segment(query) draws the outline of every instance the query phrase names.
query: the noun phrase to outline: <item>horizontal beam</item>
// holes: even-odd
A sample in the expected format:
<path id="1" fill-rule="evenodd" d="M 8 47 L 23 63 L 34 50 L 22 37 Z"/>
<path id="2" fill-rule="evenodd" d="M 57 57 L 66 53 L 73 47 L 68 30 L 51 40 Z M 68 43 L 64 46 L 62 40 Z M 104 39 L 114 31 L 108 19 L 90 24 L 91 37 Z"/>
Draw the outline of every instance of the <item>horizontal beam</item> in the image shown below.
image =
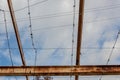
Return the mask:
<path id="1" fill-rule="evenodd" d="M 97 75 L 120 75 L 120 65 L 108 65 L 110 66 L 106 65 L 108 66 L 102 65 L 104 66 L 13 66 L 15 67 L 7 66 L 9 67 L 5 66 L 1 66 L 0 69 L 0 76 L 62 76 L 77 75 L 85 76 L 90 75 L 88 76 Z"/>

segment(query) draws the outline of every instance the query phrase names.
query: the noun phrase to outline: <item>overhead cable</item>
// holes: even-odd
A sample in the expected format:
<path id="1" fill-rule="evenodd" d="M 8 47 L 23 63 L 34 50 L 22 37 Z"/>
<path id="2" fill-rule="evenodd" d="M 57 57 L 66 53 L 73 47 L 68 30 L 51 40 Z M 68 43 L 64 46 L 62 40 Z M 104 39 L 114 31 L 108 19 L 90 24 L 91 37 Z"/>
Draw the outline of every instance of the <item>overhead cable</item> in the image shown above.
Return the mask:
<path id="1" fill-rule="evenodd" d="M 111 20 L 118 19 L 120 18 L 120 16 L 115 16 L 117 17 L 113 17 L 107 18 L 99 19 L 91 21 L 84 21 L 84 24 L 93 23 L 99 22 L 103 22 Z M 68 16 L 73 14 L 63 14 L 65 15 L 60 15 L 52 16 L 48 17 L 50 16 L 46 17 L 43 17 L 39 16 L 35 17 L 31 17 L 31 20 L 36 20 L 50 18 L 59 17 L 64 16 Z M 17 22 L 29 21 L 26 19 L 28 18 L 20 18 L 22 19 L 18 19 Z M 2 23 L 0 20 L 0 24 L 4 24 L 3 20 Z M 7 22 L 10 23 L 11 23 L 11 21 Z"/>
<path id="2" fill-rule="evenodd" d="M 103 10 L 107 10 L 111 9 L 118 8 L 120 7 L 120 4 L 117 4 L 115 5 L 102 6 L 93 8 L 85 9 L 85 12 L 100 11 Z M 36 6 L 36 5 L 49 1 L 47 0 L 42 0 L 44 1 L 37 2 L 33 4 L 30 5 L 30 7 Z M 28 6 L 25 6 L 25 7 L 18 9 L 15 10 L 15 12 L 21 11 L 25 9 L 27 9 Z M 5 11 L 8 12 L 10 11 Z"/>
<path id="3" fill-rule="evenodd" d="M 120 30 L 119 30 L 116 37 L 115 41 L 112 48 L 107 60 L 106 65 L 108 65 L 112 57 L 112 55 L 114 50 L 119 37 L 120 31 Z M 101 80 L 102 80 L 103 76 L 102 76 L 98 79 Z"/>
<path id="4" fill-rule="evenodd" d="M 5 28 L 6 36 L 7 40 L 7 44 L 9 53 L 10 61 L 11 61 L 11 65 L 14 66 L 12 55 L 12 53 L 10 47 L 10 43 L 9 39 L 8 30 L 6 19 L 6 14 L 4 10 L 0 10 L 1 11 L 3 12 L 4 16 Z M 17 77 L 15 75 L 15 79 L 17 80 Z"/>
<path id="5" fill-rule="evenodd" d="M 72 28 L 72 51 L 71 51 L 71 67 L 73 65 L 73 62 L 74 60 L 73 60 L 73 54 L 74 54 L 74 36 L 75 34 L 74 34 L 75 33 L 75 17 L 77 17 L 75 16 L 76 14 L 75 11 L 76 11 L 76 0 L 73 1 L 73 28 Z M 72 72 L 71 72 L 71 74 L 70 74 L 70 80 L 72 80 Z M 71 70 L 71 71 L 73 71 Z"/>
<path id="6" fill-rule="evenodd" d="M 12 53 L 11 52 L 9 39 L 8 31 L 6 19 L 5 11 L 3 11 L 4 15 L 5 28 L 6 34 L 7 42 L 9 53 L 12 66 L 14 66 L 12 58 Z"/>
<path id="7" fill-rule="evenodd" d="M 54 29 L 52 30 L 61 29 L 65 29 L 66 28 L 71 29 L 72 27 L 71 28 L 72 24 L 65 24 L 67 25 L 63 25 L 53 26 L 41 28 L 33 29 L 32 32 L 40 31 L 43 30 L 41 31 L 46 30 L 52 29 L 50 30 Z M 25 32 L 27 32 L 23 30 L 18 32 L 22 32 L 20 33 Z M 0 33 L 2 35 L 6 33 Z M 8 32 L 11 33 L 15 33 L 13 32 Z"/>
<path id="8" fill-rule="evenodd" d="M 32 7 L 37 5 L 48 1 L 49 0 L 42 0 L 44 1 L 40 1 L 35 3 L 31 5 L 29 5 L 29 7 Z M 19 9 L 14 10 L 14 12 L 17 12 L 28 8 L 28 6 L 27 6 L 24 7 Z M 8 12 L 10 11 L 5 11 Z"/>
<path id="9" fill-rule="evenodd" d="M 37 48 L 36 50 L 34 40 L 32 29 L 32 25 L 31 14 L 30 7 L 29 0 L 27 0 L 28 2 L 28 10 L 29 22 L 30 25 L 29 26 L 30 30 L 30 34 L 32 43 L 32 46 L 35 52 L 35 66 L 36 64 L 37 52 Z"/>

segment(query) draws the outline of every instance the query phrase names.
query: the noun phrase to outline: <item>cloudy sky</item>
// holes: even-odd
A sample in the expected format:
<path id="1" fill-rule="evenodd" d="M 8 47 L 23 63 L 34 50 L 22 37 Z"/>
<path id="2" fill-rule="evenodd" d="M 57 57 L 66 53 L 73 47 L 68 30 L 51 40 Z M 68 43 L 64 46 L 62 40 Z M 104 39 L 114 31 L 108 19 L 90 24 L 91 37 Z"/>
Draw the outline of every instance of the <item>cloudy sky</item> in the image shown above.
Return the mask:
<path id="1" fill-rule="evenodd" d="M 28 4 L 27 0 L 12 0 L 16 17 L 17 22 L 21 39 L 23 47 L 26 63 L 28 65 L 35 65 L 36 61 L 36 65 L 74 65 L 75 63 L 76 49 L 75 51 L 76 45 L 77 28 L 78 24 L 78 12 L 79 0 L 76 0 L 75 17 L 74 39 L 73 57 L 71 56 L 72 52 L 72 48 L 73 20 L 73 10 L 74 0 L 30 0 L 30 10 L 32 21 L 32 28 L 33 38 L 34 44 L 37 49 L 37 60 L 35 61 L 35 50 L 33 49 L 32 42 L 30 34 L 31 34 L 29 26 L 30 25 L 29 21 L 28 8 Z M 115 45 L 115 42 L 120 28 L 119 23 L 120 25 L 120 0 L 85 0 L 84 22 L 83 30 L 82 47 L 81 49 L 82 51 L 80 63 L 82 65 L 106 65 L 110 55 L 111 54 L 110 60 L 108 64 L 117 65 L 115 64 L 120 64 L 120 58 L 119 54 L 120 46 L 119 48 L 120 43 L 120 39 L 119 36 Z M 7 3 L 7 0 L 0 0 L 0 9 L 5 10 L 7 22 L 8 33 L 9 33 L 8 37 L 10 44 L 12 58 L 14 65 L 21 66 L 22 64 L 18 49 L 14 31 L 11 21 L 10 15 Z M 11 63 L 9 50 L 8 47 L 8 43 L 6 35 L 3 12 L 0 12 L 0 62 L 0 66 L 8 66 L 12 65 Z M 80 79 L 85 80 L 99 80 L 100 76 L 91 76 L 93 77 L 85 76 L 81 76 Z M 120 76 L 104 76 L 103 75 L 102 80 L 119 80 Z M 54 80 L 70 80 L 70 77 L 54 77 Z M 0 77 L 0 80 L 16 80 L 15 77 Z M 18 80 L 25 80 L 25 78 L 23 77 L 17 77 Z M 33 80 L 33 76 L 29 79 Z M 114 45 L 115 49 L 112 49 Z M 72 80 L 74 80 L 74 77 L 72 77 Z"/>

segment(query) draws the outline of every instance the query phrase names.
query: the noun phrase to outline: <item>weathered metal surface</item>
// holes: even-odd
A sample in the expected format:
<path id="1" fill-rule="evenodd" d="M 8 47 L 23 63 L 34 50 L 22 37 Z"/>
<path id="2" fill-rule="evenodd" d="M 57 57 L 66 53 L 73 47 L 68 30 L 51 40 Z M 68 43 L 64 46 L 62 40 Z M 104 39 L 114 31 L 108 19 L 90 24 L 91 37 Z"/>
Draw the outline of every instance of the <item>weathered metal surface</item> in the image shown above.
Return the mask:
<path id="1" fill-rule="evenodd" d="M 38 67 L 33 66 L 29 66 L 17 67 L 19 66 L 11 67 L 0 67 L 0 76 L 62 76 L 77 75 L 85 76 L 90 75 L 88 76 L 95 75 L 120 75 L 120 65 L 114 66 L 116 65 L 111 65 L 107 66 L 36 66 Z"/>
<path id="2" fill-rule="evenodd" d="M 79 14 L 78 27 L 78 31 L 77 42 L 77 46 L 76 59 L 76 65 L 79 65 L 80 63 L 80 58 L 81 50 L 82 36 L 83 23 L 84 9 L 84 0 L 80 0 Z"/>
<path id="3" fill-rule="evenodd" d="M 19 50 L 20 52 L 21 57 L 23 66 L 26 66 L 24 55 L 24 53 L 22 47 L 22 43 L 21 42 L 19 33 L 17 23 L 15 16 L 13 7 L 12 2 L 11 0 L 7 0 L 8 4 L 8 5 L 10 12 L 11 17 L 14 29 L 17 41 Z M 26 75 L 26 80 L 30 80 L 29 79 Z"/>
<path id="4" fill-rule="evenodd" d="M 77 46 L 76 59 L 76 65 L 79 65 L 80 63 L 80 58 L 81 50 L 82 36 L 83 23 L 84 9 L 84 0 L 79 0 L 79 14 L 78 27 L 78 31 L 77 42 Z M 75 76 L 75 80 L 78 80 L 80 78 L 77 76 Z"/>
<path id="5" fill-rule="evenodd" d="M 17 24 L 14 12 L 11 0 L 7 0 L 9 8 L 12 21 L 15 33 L 18 45 L 21 57 L 23 65 L 25 66 L 26 64 L 25 65 L 24 53 L 22 47 L 22 43 L 21 42 L 19 33 Z"/>

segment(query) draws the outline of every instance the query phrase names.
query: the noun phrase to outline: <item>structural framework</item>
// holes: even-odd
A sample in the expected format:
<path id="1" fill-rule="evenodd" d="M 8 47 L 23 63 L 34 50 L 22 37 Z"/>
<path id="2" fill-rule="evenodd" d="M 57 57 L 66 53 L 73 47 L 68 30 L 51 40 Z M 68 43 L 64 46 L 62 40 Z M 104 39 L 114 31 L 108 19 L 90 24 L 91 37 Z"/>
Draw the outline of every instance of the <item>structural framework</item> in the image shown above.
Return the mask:
<path id="1" fill-rule="evenodd" d="M 24 55 L 22 48 L 22 45 L 21 45 L 19 33 L 17 29 L 17 24 L 15 18 L 14 11 L 12 6 L 12 2 L 11 0 L 7 0 L 8 2 L 9 7 L 11 16 L 13 23 L 13 25 L 14 27 L 17 40 L 20 52 L 22 61 L 23 62 L 23 66 L 13 66 L 15 67 L 9 66 L 4 66 L 0 67 L 0 76 L 26 76 L 26 79 L 28 80 L 28 76 L 66 76 L 73 75 L 75 76 L 75 80 L 78 80 L 79 77 L 77 76 L 81 75 L 83 76 L 90 75 L 88 76 L 95 75 L 120 75 L 120 65 L 98 65 L 100 66 L 96 65 L 92 66 L 93 65 L 89 66 L 81 66 L 80 63 L 80 54 L 81 50 L 82 34 L 83 19 L 84 11 L 84 0 L 80 0 L 79 3 L 80 1 L 79 12 L 79 18 L 78 31 L 77 44 L 76 61 L 76 65 L 74 66 L 26 66 L 25 62 Z"/>

